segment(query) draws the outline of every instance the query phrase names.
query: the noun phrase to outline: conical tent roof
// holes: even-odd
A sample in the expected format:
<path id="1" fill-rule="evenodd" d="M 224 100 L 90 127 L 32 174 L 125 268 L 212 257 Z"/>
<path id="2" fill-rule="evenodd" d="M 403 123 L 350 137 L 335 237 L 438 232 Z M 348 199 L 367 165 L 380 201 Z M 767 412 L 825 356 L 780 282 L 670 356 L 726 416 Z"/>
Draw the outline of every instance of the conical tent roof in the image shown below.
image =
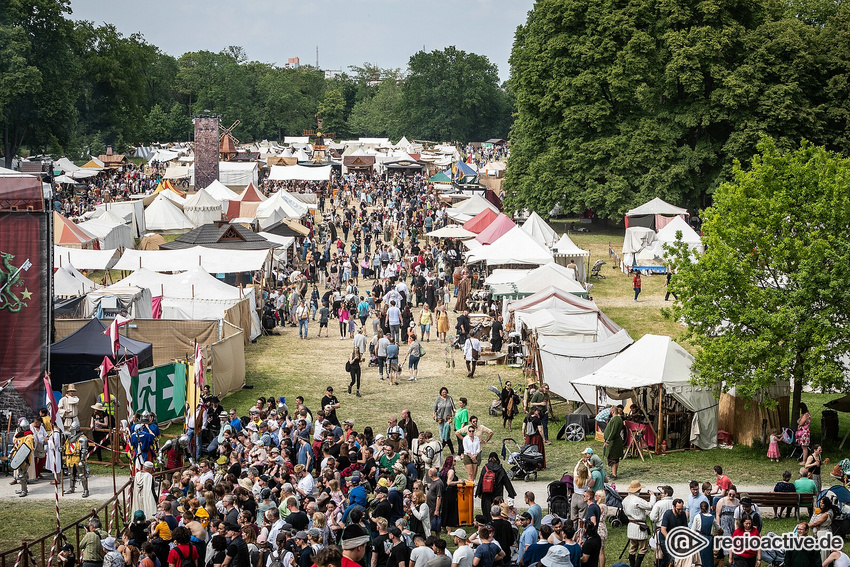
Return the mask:
<path id="1" fill-rule="evenodd" d="M 687 209 L 675 206 L 666 202 L 660 198 L 657 197 L 640 206 L 626 212 L 626 216 L 632 216 L 656 214 L 663 215 L 674 215 L 687 214 Z"/>
<path id="2" fill-rule="evenodd" d="M 565 232 L 552 248 L 553 253 L 558 255 L 577 256 L 590 256 L 590 251 L 579 248 L 570 238 Z"/>
<path id="3" fill-rule="evenodd" d="M 558 240 L 558 235 L 553 228 L 535 212 L 532 212 L 528 219 L 523 223 L 522 228 L 540 243 L 550 247 Z"/>
<path id="4" fill-rule="evenodd" d="M 464 222 L 470 219 L 482 211 L 489 208 L 495 212 L 499 212 L 497 207 L 481 196 L 476 194 L 458 205 L 447 210 L 447 215 L 458 222 Z"/>
<path id="5" fill-rule="evenodd" d="M 463 224 L 463 228 L 474 233 L 479 234 L 487 228 L 499 215 L 496 211 L 486 208 L 475 216 L 464 223 Z"/>
<path id="6" fill-rule="evenodd" d="M 574 279 L 574 272 L 570 269 L 555 263 L 551 262 L 533 270 L 523 278 L 517 281 L 514 285 L 517 291 L 524 294 L 532 294 L 542 290 L 550 286 L 553 286 L 565 291 L 585 297 L 587 293 L 583 286 Z"/>
<path id="7" fill-rule="evenodd" d="M 264 202 L 267 198 L 259 192 L 253 184 L 254 183 L 249 183 L 243 191 L 239 195 L 235 200 L 241 202 Z"/>
<path id="8" fill-rule="evenodd" d="M 204 190 L 212 197 L 220 201 L 226 201 L 235 200 L 238 198 L 237 194 L 230 189 L 220 181 L 216 179 L 208 186 Z"/>
<path id="9" fill-rule="evenodd" d="M 682 242 L 701 253 L 704 250 L 701 238 L 691 226 L 680 216 L 676 216 L 663 228 L 657 232 L 656 240 L 662 243 L 675 243 L 677 232 L 682 232 Z"/>
<path id="10" fill-rule="evenodd" d="M 56 297 L 78 297 L 84 295 L 95 288 L 96 284 L 84 276 L 70 264 L 66 264 L 55 271 L 53 275 L 53 292 Z"/>
<path id="11" fill-rule="evenodd" d="M 492 244 L 481 246 L 470 251 L 467 255 L 467 262 L 472 263 L 484 260 L 488 265 L 521 264 L 533 264 L 540 265 L 549 263 L 553 261 L 553 257 L 550 251 L 535 240 L 519 227 L 517 225 Z"/>
<path id="12" fill-rule="evenodd" d="M 445 172 L 441 171 L 431 176 L 428 181 L 431 183 L 440 184 L 451 184 L 451 178 Z"/>
<path id="13" fill-rule="evenodd" d="M 494 242 L 513 228 L 517 226 L 511 219 L 504 214 L 500 213 L 484 230 L 480 232 L 476 238 L 476 240 L 482 244 L 490 244 Z"/>
<path id="14" fill-rule="evenodd" d="M 144 210 L 145 222 L 147 230 L 155 232 L 181 232 L 195 228 L 192 223 L 180 209 L 164 196 L 160 195 Z"/>
<path id="15" fill-rule="evenodd" d="M 185 200 L 184 207 L 184 213 L 189 220 L 196 226 L 216 221 L 221 220 L 222 212 L 221 202 L 210 195 L 204 188 L 199 191 Z"/>
<path id="16" fill-rule="evenodd" d="M 280 209 L 284 214 L 286 218 L 298 219 L 307 214 L 308 210 L 306 205 L 293 197 L 287 192 L 283 190 L 279 190 L 268 199 L 259 205 L 256 210 L 256 217 L 261 219 L 270 217 L 276 209 Z"/>
<path id="17" fill-rule="evenodd" d="M 54 211 L 53 216 L 54 244 L 72 248 L 98 249 L 99 246 L 97 238 L 78 226 L 66 217 Z"/>

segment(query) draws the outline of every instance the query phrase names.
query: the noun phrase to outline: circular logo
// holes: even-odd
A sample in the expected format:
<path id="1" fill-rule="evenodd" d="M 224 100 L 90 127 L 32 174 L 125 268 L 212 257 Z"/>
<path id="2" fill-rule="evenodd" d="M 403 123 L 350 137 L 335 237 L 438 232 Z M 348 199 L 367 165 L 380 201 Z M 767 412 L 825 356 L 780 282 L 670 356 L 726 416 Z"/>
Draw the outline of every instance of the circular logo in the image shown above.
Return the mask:
<path id="1" fill-rule="evenodd" d="M 687 527 L 682 526 L 678 526 L 669 531 L 665 540 L 666 547 L 669 555 L 677 559 L 685 559 L 702 550 L 710 545 L 710 541 L 703 535 Z"/>

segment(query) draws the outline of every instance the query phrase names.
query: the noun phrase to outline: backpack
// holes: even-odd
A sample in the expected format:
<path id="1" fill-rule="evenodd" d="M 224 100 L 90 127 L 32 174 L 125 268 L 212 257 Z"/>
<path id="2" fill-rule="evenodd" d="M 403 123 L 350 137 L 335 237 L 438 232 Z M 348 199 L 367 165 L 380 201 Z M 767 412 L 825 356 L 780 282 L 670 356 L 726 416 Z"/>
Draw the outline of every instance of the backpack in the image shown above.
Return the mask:
<path id="1" fill-rule="evenodd" d="M 484 474 L 482 478 L 482 493 L 491 494 L 495 492 L 496 476 L 496 472 L 489 468 L 485 468 Z"/>
<path id="2" fill-rule="evenodd" d="M 536 430 L 533 423 L 530 419 L 525 422 L 524 431 L 525 435 L 531 436 L 535 435 L 536 431 Z"/>
<path id="3" fill-rule="evenodd" d="M 190 552 L 189 557 L 185 557 L 180 549 L 179 544 L 174 548 L 177 553 L 180 559 L 180 563 L 179 567 L 196 567 L 196 562 L 191 558 L 192 552 L 195 548 L 193 548 L 190 544 L 189 548 Z"/>

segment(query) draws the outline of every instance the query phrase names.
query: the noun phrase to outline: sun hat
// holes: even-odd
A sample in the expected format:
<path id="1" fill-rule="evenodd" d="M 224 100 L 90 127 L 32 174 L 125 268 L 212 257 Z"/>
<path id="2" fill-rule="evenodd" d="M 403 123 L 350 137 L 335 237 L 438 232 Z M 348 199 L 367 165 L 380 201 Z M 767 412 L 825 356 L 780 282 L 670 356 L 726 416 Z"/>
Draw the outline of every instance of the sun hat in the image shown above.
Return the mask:
<path id="1" fill-rule="evenodd" d="M 630 493 L 637 493 L 646 487 L 639 482 L 641 481 L 636 480 L 632 480 L 629 485 L 627 492 Z"/>
<path id="2" fill-rule="evenodd" d="M 545 567 L 567 567 L 572 565 L 570 558 L 569 550 L 566 546 L 560 545 L 556 545 L 551 547 L 550 547 L 545 556 L 540 561 Z"/>

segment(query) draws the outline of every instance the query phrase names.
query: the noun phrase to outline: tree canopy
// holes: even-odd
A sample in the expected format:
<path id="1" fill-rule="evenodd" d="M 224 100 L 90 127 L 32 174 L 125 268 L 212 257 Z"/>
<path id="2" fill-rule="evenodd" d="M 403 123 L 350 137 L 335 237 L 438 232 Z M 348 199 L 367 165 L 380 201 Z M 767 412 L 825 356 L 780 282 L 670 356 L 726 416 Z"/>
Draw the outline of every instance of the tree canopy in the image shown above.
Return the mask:
<path id="1" fill-rule="evenodd" d="M 670 284 L 679 297 L 672 314 L 687 325 L 689 338 L 698 347 L 695 366 L 701 382 L 714 386 L 736 387 L 736 395 L 752 399 L 781 378 L 794 383 L 792 411 L 796 412 L 803 386 L 834 387 L 845 384 L 844 358 L 850 350 L 850 205 L 850 160 L 804 141 L 796 150 L 780 150 L 771 139 L 762 140 L 749 168 L 736 163 L 731 180 L 720 185 L 714 194 L 713 205 L 704 211 L 703 233 L 706 250 L 695 263 L 680 245 L 674 263 L 677 274 Z"/>
<path id="2" fill-rule="evenodd" d="M 511 57 L 511 89 L 516 98 L 517 114 L 511 133 L 512 153 L 505 176 L 509 205 L 547 212 L 557 201 L 573 212 L 591 208 L 602 216 L 619 216 L 628 209 L 657 196 L 674 203 L 695 208 L 705 206 L 717 185 L 731 178 L 733 160 L 748 163 L 762 134 L 772 136 L 780 147 L 793 148 L 804 137 L 831 150 L 847 151 L 848 143 L 848 11 L 845 4 L 820 0 L 785 2 L 777 0 L 706 0 L 698 3 L 675 0 L 538 0 L 524 25 L 518 28 Z"/>
<path id="3" fill-rule="evenodd" d="M 124 36 L 112 25 L 70 20 L 70 0 L 12 0 L 0 12 L 0 132 L 3 144 L 0 150 L 10 168 L 12 158 L 21 151 L 63 153 L 79 158 L 104 151 L 106 143 L 123 152 L 127 145 L 192 139 L 191 115 L 208 111 L 221 115 L 226 127 L 238 118 L 242 122 L 233 134 L 242 141 L 297 135 L 316 126 L 316 113 L 322 113 L 325 131 L 334 132 L 337 139 L 351 135 L 426 138 L 442 140 L 476 141 L 494 136 L 505 137 L 510 129 L 511 100 L 499 86 L 495 68 L 485 57 L 451 48 L 412 55 L 407 72 L 364 64 L 329 79 L 315 67 L 286 68 L 250 60 L 243 47 L 229 46 L 218 52 L 196 51 L 175 57 L 146 42 L 141 34 Z"/>

